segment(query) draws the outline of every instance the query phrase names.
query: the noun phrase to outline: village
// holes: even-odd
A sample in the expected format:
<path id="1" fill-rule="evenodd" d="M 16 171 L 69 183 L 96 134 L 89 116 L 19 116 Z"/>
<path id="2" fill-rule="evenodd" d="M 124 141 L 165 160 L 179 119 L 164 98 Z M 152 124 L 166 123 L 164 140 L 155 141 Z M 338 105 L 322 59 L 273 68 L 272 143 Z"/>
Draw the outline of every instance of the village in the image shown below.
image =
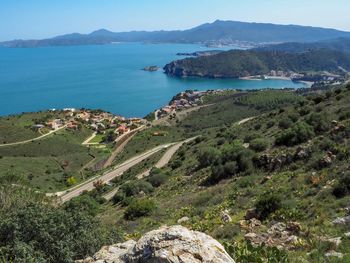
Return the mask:
<path id="1" fill-rule="evenodd" d="M 94 131 L 94 137 L 100 135 L 101 141 L 108 143 L 114 141 L 119 137 L 147 124 L 147 120 L 140 118 L 127 118 L 100 110 L 93 110 L 69 108 L 65 108 L 62 110 L 51 109 L 50 112 L 59 113 L 60 118 L 51 119 L 36 124 L 31 128 L 40 130 L 45 128 L 49 132 L 53 132 L 61 129 L 72 130 L 78 130 L 83 126 Z"/>
<path id="2" fill-rule="evenodd" d="M 203 96 L 211 94 L 217 94 L 222 92 L 225 90 L 215 90 L 199 91 L 187 90 L 176 95 L 169 103 L 169 104 L 163 107 L 155 112 L 155 118 L 158 119 L 164 118 L 170 116 L 174 116 L 178 110 L 179 111 L 180 111 L 200 106 L 203 102 L 202 100 Z"/>

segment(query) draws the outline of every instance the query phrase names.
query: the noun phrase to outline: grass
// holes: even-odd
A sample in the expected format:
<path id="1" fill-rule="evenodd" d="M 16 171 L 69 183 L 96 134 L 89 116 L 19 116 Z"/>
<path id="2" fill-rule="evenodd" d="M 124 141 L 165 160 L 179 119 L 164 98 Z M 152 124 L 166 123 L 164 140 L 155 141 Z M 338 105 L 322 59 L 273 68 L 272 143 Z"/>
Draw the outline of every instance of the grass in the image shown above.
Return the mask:
<path id="1" fill-rule="evenodd" d="M 83 173 L 82 168 L 93 159 L 102 157 L 106 158 L 107 154 L 104 150 L 82 146 L 81 144 L 91 133 L 90 129 L 82 128 L 82 130 L 74 131 L 62 130 L 42 140 L 30 142 L 26 144 L 4 147 L 0 148 L 0 176 L 12 173 L 20 176 L 25 183 L 32 187 L 42 191 L 54 191 L 67 188 L 66 179 L 70 177 L 75 177 L 78 182 L 82 181 L 88 173 Z"/>
<path id="2" fill-rule="evenodd" d="M 48 119 L 60 118 L 64 115 L 60 112 L 38 112 L 36 113 L 26 113 L 19 115 L 13 115 L 4 117 L 0 117 L 0 143 L 9 143 L 21 141 L 30 139 L 43 135 L 37 131 L 32 129 L 33 124 L 40 124 L 45 123 Z"/>
<path id="3" fill-rule="evenodd" d="M 126 146 L 121 154 L 115 159 L 114 163 L 119 163 L 128 159 L 134 156 L 142 153 L 155 147 L 163 144 L 175 142 L 183 140 L 186 136 L 181 128 L 160 126 L 153 126 L 153 127 L 143 130 L 137 133 L 130 141 Z M 158 133 L 164 135 L 154 135 Z"/>

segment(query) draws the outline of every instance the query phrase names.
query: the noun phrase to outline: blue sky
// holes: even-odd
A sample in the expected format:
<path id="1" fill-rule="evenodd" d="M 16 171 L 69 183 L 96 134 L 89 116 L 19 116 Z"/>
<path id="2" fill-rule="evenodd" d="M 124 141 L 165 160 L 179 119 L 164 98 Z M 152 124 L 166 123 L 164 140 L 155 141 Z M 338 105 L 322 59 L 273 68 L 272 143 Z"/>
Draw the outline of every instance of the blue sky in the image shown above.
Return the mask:
<path id="1" fill-rule="evenodd" d="M 350 31 L 350 22 L 349 18 L 350 0 L 226 0 L 0 0 L 0 40 L 38 38 L 43 38 L 73 32 L 87 33 L 100 28 L 104 28 L 114 31 L 174 29 L 186 29 L 204 23 L 213 21 L 217 19 L 228 20 L 277 23 L 284 24 L 296 24 L 329 27 Z"/>

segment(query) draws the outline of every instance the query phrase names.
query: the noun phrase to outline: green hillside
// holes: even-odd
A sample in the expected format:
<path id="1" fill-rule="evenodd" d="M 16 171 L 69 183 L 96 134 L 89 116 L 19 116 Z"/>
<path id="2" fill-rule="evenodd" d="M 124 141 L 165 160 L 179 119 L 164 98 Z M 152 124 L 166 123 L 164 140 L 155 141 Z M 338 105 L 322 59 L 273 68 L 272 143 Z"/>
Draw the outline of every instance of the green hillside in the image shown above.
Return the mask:
<path id="1" fill-rule="evenodd" d="M 321 50 L 313 50 L 300 53 L 289 53 L 281 51 L 243 51 L 235 50 L 224 52 L 210 56 L 205 56 L 194 58 L 188 58 L 172 62 L 164 67 L 165 73 L 175 76 L 184 77 L 189 76 L 215 78 L 235 78 L 260 75 L 269 74 L 271 70 L 288 72 L 292 71 L 297 73 L 306 72 L 324 71 L 339 72 L 339 66 L 350 71 L 350 54 L 337 51 L 323 49 Z"/>
<path id="2" fill-rule="evenodd" d="M 208 95 L 203 100 L 207 106 L 190 113 L 185 119 L 174 121 L 174 126 L 167 127 L 157 126 L 141 132 L 133 138 L 121 157 L 122 160 L 147 149 L 173 139 L 177 141 L 197 135 L 196 139 L 182 146 L 164 169 L 153 168 L 149 176 L 138 180 L 137 175 L 152 167 L 162 154 L 158 154 L 137 165 L 107 185 L 98 185 L 94 191 L 82 195 L 59 207 L 52 205 L 51 200 L 20 186 L 22 180 L 12 173 L 0 176 L 1 197 L 0 202 L 0 253 L 4 261 L 14 259 L 19 262 L 30 262 L 34 259 L 44 259 L 38 262 L 69 262 L 91 255 L 103 245 L 139 237 L 144 233 L 163 224 L 173 225 L 178 224 L 209 234 L 224 244 L 227 250 L 237 262 L 348 262 L 350 258 L 350 225 L 344 221 L 349 214 L 350 194 L 349 172 L 350 144 L 350 85 L 324 87 L 325 91 L 309 90 L 300 95 L 290 90 L 270 90 L 245 92 L 229 91 L 218 94 Z M 111 201 L 104 200 L 103 195 L 119 187 Z M 166 131 L 170 137 L 155 137 L 151 135 L 158 131 Z M 52 138 L 63 143 L 67 135 L 63 134 Z M 340 253 L 342 259 L 330 255 L 335 252 Z M 33 151 L 31 158 L 42 157 Z M 43 153 L 54 149 L 42 149 Z M 69 154 L 62 149 L 63 156 Z"/>

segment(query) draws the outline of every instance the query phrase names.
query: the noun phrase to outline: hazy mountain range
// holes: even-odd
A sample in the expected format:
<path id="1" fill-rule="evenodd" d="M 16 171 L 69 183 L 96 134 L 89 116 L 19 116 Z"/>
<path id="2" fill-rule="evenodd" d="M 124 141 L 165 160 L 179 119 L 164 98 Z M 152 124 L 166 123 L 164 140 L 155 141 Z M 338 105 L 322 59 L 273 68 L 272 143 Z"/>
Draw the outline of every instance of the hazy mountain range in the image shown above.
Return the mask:
<path id="1" fill-rule="evenodd" d="M 119 32 L 112 32 L 105 29 L 101 29 L 88 34 L 74 33 L 41 40 L 16 40 L 1 42 L 0 46 L 9 47 L 27 47 L 50 46 L 84 45 L 95 44 L 109 44 L 115 42 L 143 42 L 166 43 L 192 43 L 215 44 L 234 44 L 241 43 L 260 44 L 290 42 L 313 42 L 344 37 L 350 37 L 350 32 L 341 31 L 333 29 L 306 26 L 290 25 L 281 25 L 262 23 L 253 23 L 230 21 L 222 21 L 218 20 L 212 23 L 207 23 L 191 29 L 180 31 L 155 31 L 151 32 L 143 31 Z"/>

